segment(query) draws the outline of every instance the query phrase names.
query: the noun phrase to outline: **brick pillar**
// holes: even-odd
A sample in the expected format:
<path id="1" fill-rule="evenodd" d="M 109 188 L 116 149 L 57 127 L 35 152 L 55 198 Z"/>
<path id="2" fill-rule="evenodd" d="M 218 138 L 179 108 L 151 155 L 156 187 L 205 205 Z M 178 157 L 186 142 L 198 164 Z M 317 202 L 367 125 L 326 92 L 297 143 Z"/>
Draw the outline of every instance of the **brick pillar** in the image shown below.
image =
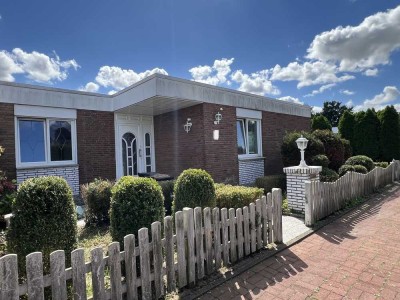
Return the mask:
<path id="1" fill-rule="evenodd" d="M 314 180 L 319 180 L 319 174 L 322 170 L 322 166 L 311 166 L 303 167 L 295 166 L 282 169 L 286 175 L 287 181 L 287 197 L 290 210 L 291 209 L 298 212 L 304 213 L 305 207 L 305 181 Z"/>

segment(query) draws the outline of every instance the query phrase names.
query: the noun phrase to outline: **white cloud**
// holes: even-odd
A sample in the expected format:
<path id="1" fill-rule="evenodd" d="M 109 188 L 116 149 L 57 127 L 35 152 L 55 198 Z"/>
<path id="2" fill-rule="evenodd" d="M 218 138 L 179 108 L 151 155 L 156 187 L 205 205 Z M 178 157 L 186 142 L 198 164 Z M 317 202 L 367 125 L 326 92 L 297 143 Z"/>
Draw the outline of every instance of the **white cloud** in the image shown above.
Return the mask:
<path id="1" fill-rule="evenodd" d="M 346 89 L 344 90 L 340 90 L 340 93 L 346 95 L 350 95 L 348 96 L 353 95 L 356 93 L 353 91 L 351 91 Z"/>
<path id="2" fill-rule="evenodd" d="M 303 97 L 312 97 L 318 94 L 320 94 L 327 90 L 329 90 L 333 87 L 337 85 L 334 83 L 330 84 L 329 84 L 321 86 L 319 89 L 315 90 L 314 90 L 309 94 L 308 94 Z"/>
<path id="3" fill-rule="evenodd" d="M 146 77 L 156 73 L 168 75 L 167 71 L 159 68 L 155 68 L 151 70 L 147 70 L 141 73 L 137 73 L 133 70 L 129 69 L 123 69 L 119 67 L 113 66 L 102 66 L 99 70 L 95 80 L 98 84 L 104 87 L 111 87 L 116 90 L 120 90 L 133 84 L 141 80 Z"/>
<path id="4" fill-rule="evenodd" d="M 378 69 L 376 68 L 372 69 L 367 69 L 367 70 L 363 72 L 363 75 L 371 77 L 373 77 L 377 76 L 378 72 Z"/>
<path id="5" fill-rule="evenodd" d="M 59 57 L 54 52 L 54 57 L 51 57 L 45 54 L 34 51 L 30 53 L 26 52 L 19 48 L 15 48 L 12 52 L 12 56 L 14 60 L 21 68 L 28 78 L 38 82 L 43 82 L 50 83 L 55 80 L 62 81 L 66 79 L 68 75 L 68 69 L 72 68 L 76 70 L 79 66 L 74 59 L 65 61 L 61 61 Z"/>
<path id="6" fill-rule="evenodd" d="M 192 76 L 192 80 L 213 85 L 217 85 L 227 83 L 228 85 L 230 84 L 227 80 L 227 75 L 231 73 L 230 65 L 234 62 L 234 58 L 229 59 L 225 58 L 220 59 L 222 60 L 215 60 L 212 66 L 205 65 L 201 66 L 194 67 L 189 70 Z"/>
<path id="7" fill-rule="evenodd" d="M 301 101 L 298 98 L 290 96 L 286 96 L 278 98 L 278 100 L 281 100 L 294 103 L 296 104 L 300 104 L 302 105 L 305 103 Z"/>
<path id="8" fill-rule="evenodd" d="M 348 101 L 344 104 L 348 107 L 353 107 L 354 105 L 353 101 L 351 100 Z"/>
<path id="9" fill-rule="evenodd" d="M 110 90 L 108 93 L 108 95 L 112 95 L 118 92 L 119 91 L 114 90 Z"/>
<path id="10" fill-rule="evenodd" d="M 307 86 L 315 85 L 320 84 L 325 84 L 336 83 L 345 81 L 356 78 L 354 76 L 346 74 L 337 77 L 338 69 L 334 64 L 318 61 L 299 63 L 298 61 L 289 63 L 286 67 L 282 67 L 278 65 L 271 69 L 272 74 L 270 79 L 273 81 L 275 80 L 286 81 L 298 81 L 297 87 L 300 88 Z"/>
<path id="11" fill-rule="evenodd" d="M 22 69 L 17 63 L 14 59 L 11 54 L 6 51 L 0 51 L 0 80 L 9 81 L 14 81 L 15 79 L 13 75 L 14 74 L 23 73 Z"/>
<path id="12" fill-rule="evenodd" d="M 317 106 L 313 106 L 312 108 L 312 112 L 315 113 L 321 113 L 323 109 L 322 107 Z"/>
<path id="13" fill-rule="evenodd" d="M 358 111 L 365 110 L 369 108 L 374 108 L 375 110 L 379 110 L 383 109 L 386 105 L 391 103 L 398 99 L 400 95 L 400 91 L 394 86 L 386 86 L 383 90 L 383 92 L 375 96 L 371 99 L 366 100 L 360 105 L 355 106 L 353 110 Z"/>
<path id="14" fill-rule="evenodd" d="M 231 75 L 231 79 L 236 83 L 240 84 L 238 90 L 254 94 L 261 95 L 269 94 L 274 95 L 279 95 L 280 93 L 279 89 L 275 86 L 271 82 L 268 77 L 268 70 L 264 70 L 250 74 L 246 74 L 241 70 L 237 70 Z"/>
<path id="15" fill-rule="evenodd" d="M 99 85 L 93 82 L 91 82 L 87 83 L 84 87 L 79 88 L 80 91 L 93 92 L 97 92 L 99 89 Z"/>
<path id="16" fill-rule="evenodd" d="M 340 67 L 340 71 L 359 71 L 371 68 L 378 65 L 384 65 L 390 63 L 390 56 L 393 51 L 400 48 L 400 6 L 393 9 L 377 13 L 364 19 L 359 25 L 355 26 L 338 27 L 329 31 L 324 32 L 316 36 L 307 51 L 307 58 L 328 62 L 338 63 Z"/>

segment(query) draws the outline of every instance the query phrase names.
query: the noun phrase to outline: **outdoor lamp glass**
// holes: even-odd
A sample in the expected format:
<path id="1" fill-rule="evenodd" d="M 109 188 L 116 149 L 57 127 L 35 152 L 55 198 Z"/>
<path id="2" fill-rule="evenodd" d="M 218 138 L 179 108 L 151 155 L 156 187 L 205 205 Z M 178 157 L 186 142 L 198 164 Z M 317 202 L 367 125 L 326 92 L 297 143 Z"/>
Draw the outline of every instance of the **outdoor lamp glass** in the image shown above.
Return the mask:
<path id="1" fill-rule="evenodd" d="M 307 147 L 308 140 L 301 135 L 301 137 L 296 140 L 297 145 L 300 150 L 301 154 L 301 160 L 299 166 L 302 167 L 307 167 L 307 165 L 304 159 L 304 152 Z"/>

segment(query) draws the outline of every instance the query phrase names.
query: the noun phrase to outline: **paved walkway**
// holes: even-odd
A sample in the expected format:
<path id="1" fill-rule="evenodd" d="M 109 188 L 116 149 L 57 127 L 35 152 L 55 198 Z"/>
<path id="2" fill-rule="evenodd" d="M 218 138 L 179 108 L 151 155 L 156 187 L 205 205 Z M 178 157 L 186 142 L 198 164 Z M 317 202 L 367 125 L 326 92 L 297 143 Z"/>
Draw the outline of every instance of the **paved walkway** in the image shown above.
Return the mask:
<path id="1" fill-rule="evenodd" d="M 369 201 L 360 208 L 328 225 L 302 241 L 268 259 L 244 273 L 230 280 L 206 294 L 201 299 L 355 299 L 400 299 L 400 185 L 395 185 L 380 196 Z"/>
<path id="2" fill-rule="evenodd" d="M 304 218 L 299 218 L 292 216 L 283 216 L 282 219 L 283 242 L 284 243 L 286 243 L 306 232 L 311 228 L 306 227 L 304 222 Z"/>

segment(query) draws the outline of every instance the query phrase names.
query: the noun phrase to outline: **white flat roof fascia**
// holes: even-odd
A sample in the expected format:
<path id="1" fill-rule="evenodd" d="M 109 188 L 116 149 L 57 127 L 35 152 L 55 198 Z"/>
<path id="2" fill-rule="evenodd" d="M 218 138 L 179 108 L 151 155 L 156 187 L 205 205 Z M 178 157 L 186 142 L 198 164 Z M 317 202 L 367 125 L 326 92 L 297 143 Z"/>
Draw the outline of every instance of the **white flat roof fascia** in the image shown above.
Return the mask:
<path id="1" fill-rule="evenodd" d="M 257 119 L 261 120 L 262 118 L 262 112 L 260 111 L 246 109 L 240 108 L 236 108 L 236 116 L 240 118 L 244 118 Z"/>
<path id="2" fill-rule="evenodd" d="M 46 107 L 26 105 L 14 105 L 14 116 L 28 117 L 49 118 L 72 119 L 77 119 L 77 113 L 75 109 L 70 109 L 50 107 Z"/>

